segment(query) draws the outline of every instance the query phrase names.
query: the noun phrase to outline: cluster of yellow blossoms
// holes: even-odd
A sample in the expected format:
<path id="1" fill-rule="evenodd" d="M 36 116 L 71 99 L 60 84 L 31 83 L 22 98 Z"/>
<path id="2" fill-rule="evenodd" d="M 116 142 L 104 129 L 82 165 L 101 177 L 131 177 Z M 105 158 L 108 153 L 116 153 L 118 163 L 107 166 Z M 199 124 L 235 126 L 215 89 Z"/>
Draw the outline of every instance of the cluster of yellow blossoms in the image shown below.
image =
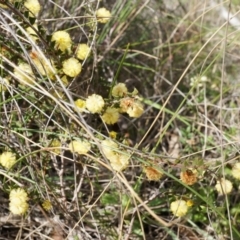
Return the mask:
<path id="1" fill-rule="evenodd" d="M 80 61 L 85 61 L 88 57 L 90 55 L 91 49 L 86 43 L 81 43 L 77 45 L 74 55 L 66 59 L 62 63 L 62 69 L 57 71 L 55 67 L 54 61 L 45 57 L 40 57 L 41 54 L 37 53 L 32 57 L 35 54 L 29 53 L 32 59 L 34 64 L 33 64 L 37 71 L 39 73 L 43 76 L 48 76 L 52 80 L 56 79 L 55 77 L 56 73 L 63 73 L 67 76 L 73 78 L 80 74 L 82 69 L 82 65 Z M 60 30 L 53 33 L 51 40 L 54 44 L 55 49 L 60 51 L 63 53 L 72 54 L 72 47 L 73 43 L 69 33 L 63 30 Z M 15 78 L 23 85 L 31 85 L 35 83 L 35 76 L 33 73 L 32 67 L 27 63 L 20 62 L 15 68 L 14 71 Z M 38 0 L 25 0 L 24 5 L 25 9 L 28 10 L 30 17 L 36 17 L 41 9 L 41 7 Z M 111 19 L 111 14 L 106 8 L 101 8 L 96 11 L 96 18 L 98 22 L 102 23 L 106 23 Z M 27 27 L 25 33 L 28 38 L 36 44 L 36 42 L 39 38 L 37 33 L 38 29 L 37 24 L 33 24 L 31 27 Z M 8 7 L 1 3 L 0 7 Z"/>
<path id="2" fill-rule="evenodd" d="M 107 106 L 101 95 L 95 94 L 90 95 L 86 100 L 78 99 L 74 102 L 76 111 L 77 110 L 80 112 L 87 110 L 91 113 L 97 113 L 101 114 L 102 120 L 107 124 L 115 124 L 118 120 L 120 116 L 120 113 L 127 113 L 131 117 L 137 118 L 141 116 L 144 111 L 143 104 L 139 101 L 137 96 L 128 96 L 132 94 L 130 94 L 125 84 L 123 83 L 119 83 L 113 87 L 112 91 L 112 95 L 115 99 L 113 105 Z"/>
<path id="3" fill-rule="evenodd" d="M 62 66 L 62 71 L 66 76 L 71 77 L 75 77 L 80 73 L 82 69 L 82 65 L 78 59 L 85 60 L 88 56 L 90 52 L 90 48 L 85 44 L 79 44 L 78 49 L 76 54 L 77 58 L 71 57 L 63 61 Z M 55 76 L 57 72 L 55 65 L 53 60 L 40 55 L 42 54 L 36 51 L 31 51 L 30 56 L 37 71 L 37 72 L 43 76 L 48 76 L 51 80 L 55 80 Z M 27 63 L 19 63 L 14 70 L 14 75 L 17 80 L 23 85 L 30 84 L 35 84 L 35 79 L 34 74 L 31 66 Z M 72 42 L 68 33 L 64 31 L 58 31 L 53 34 L 52 39 L 55 43 L 56 49 L 60 49 L 62 51 L 70 51 Z"/>
<path id="4" fill-rule="evenodd" d="M 57 31 L 52 34 L 51 41 L 53 44 L 56 51 L 67 58 L 60 64 L 50 57 L 46 57 L 43 51 L 36 49 L 42 49 L 33 45 L 37 46 L 39 38 L 38 31 L 38 26 L 35 22 L 31 27 L 29 25 L 22 34 L 27 37 L 33 48 L 29 54 L 31 64 L 23 61 L 14 66 L 13 73 L 14 77 L 22 86 L 27 85 L 32 85 L 36 84 L 37 76 L 46 77 L 54 81 L 57 79 L 56 75 L 58 74 L 64 85 L 68 82 L 69 77 L 73 78 L 80 74 L 82 70 L 82 61 L 85 61 L 91 53 L 91 47 L 85 43 L 81 43 L 76 46 L 73 46 L 73 42 L 68 32 L 66 31 Z M 28 202 L 28 196 L 26 191 L 20 187 L 15 189 L 12 189 L 9 195 L 9 210 L 14 214 L 22 214 L 26 213 L 29 207 Z M 79 112 L 82 109 L 86 109 L 92 113 L 101 113 L 105 105 L 103 98 L 99 95 L 93 94 L 86 99 L 86 101 L 79 99 L 74 102 Z M 29 12 L 25 15 L 36 18 L 41 10 L 41 6 L 38 0 L 24 0 L 19 10 L 24 13 Z M 89 142 L 82 140 L 74 140 L 69 143 L 68 147 L 73 153 L 82 154 L 86 154 L 91 150 L 91 145 Z M 9 151 L 5 151 L 0 156 L 0 165 L 8 170 L 16 163 L 16 155 Z M 99 8 L 95 14 L 96 20 L 100 23 L 106 23 L 111 19 L 111 14 L 106 8 Z M 128 165 L 128 157 L 114 152 L 111 157 L 112 164 L 114 169 L 120 169 L 117 166 L 118 162 L 123 160 L 127 163 L 121 165 L 121 170 Z M 117 117 L 110 120 L 111 124 L 115 123 L 118 119 L 119 112 L 114 108 L 107 108 L 103 117 L 108 122 L 108 114 L 111 118 L 115 113 Z M 58 139 L 54 139 L 51 144 L 55 153 L 60 155 L 61 143 Z M 6 91 L 9 84 L 8 79 L 0 77 L 0 92 Z M 51 209 L 51 203 L 47 199 L 43 204 L 43 208 L 47 210 Z M 15 0 L 8 0 L 8 4 L 14 4 Z M 7 8 L 6 4 L 0 4 L 0 8 Z M 72 52 L 74 48 L 76 51 Z M 114 166 L 114 160 L 116 163 Z"/>
<path id="5" fill-rule="evenodd" d="M 189 209 L 192 205 L 192 201 L 178 200 L 176 200 L 170 204 L 170 209 L 174 216 L 181 217 L 186 215 Z M 192 185 L 197 182 L 198 175 L 196 170 L 190 168 L 180 173 L 180 178 L 183 183 L 187 185 Z M 216 191 L 221 195 L 227 194 L 231 193 L 233 189 L 233 185 L 232 182 L 227 179 L 223 178 L 219 179 L 221 180 L 218 180 L 215 186 Z M 235 163 L 232 168 L 232 175 L 235 179 L 240 180 L 240 163 Z"/>
<path id="6" fill-rule="evenodd" d="M 10 193 L 9 199 L 10 199 L 9 207 L 10 211 L 14 214 L 23 214 L 27 211 L 28 207 L 27 198 L 28 200 L 27 194 L 23 189 L 19 188 L 17 189 L 13 189 Z M 3 152 L 0 156 L 0 164 L 5 168 L 8 170 L 16 163 L 16 156 L 14 153 L 7 151 L 5 152 Z"/>
<path id="7" fill-rule="evenodd" d="M 17 189 L 13 189 L 10 193 L 9 197 L 10 201 L 9 206 L 10 211 L 14 214 L 23 214 L 27 211 L 28 207 L 27 199 L 28 200 L 27 194 L 23 189 L 19 188 Z M 16 156 L 14 153 L 7 151 L 5 152 L 3 152 L 0 156 L 0 164 L 5 168 L 8 170 L 16 163 Z"/>

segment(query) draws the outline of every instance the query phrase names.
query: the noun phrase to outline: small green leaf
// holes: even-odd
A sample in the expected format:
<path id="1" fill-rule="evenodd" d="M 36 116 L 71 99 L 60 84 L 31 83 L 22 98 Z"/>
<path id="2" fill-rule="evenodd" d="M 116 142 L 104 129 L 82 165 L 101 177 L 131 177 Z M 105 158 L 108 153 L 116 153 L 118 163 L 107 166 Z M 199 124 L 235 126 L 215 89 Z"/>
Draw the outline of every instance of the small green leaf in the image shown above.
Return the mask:
<path id="1" fill-rule="evenodd" d="M 112 205 L 117 204 L 119 203 L 119 199 L 117 195 L 116 194 L 112 194 L 106 193 L 102 196 L 101 200 L 100 200 L 103 205 Z"/>

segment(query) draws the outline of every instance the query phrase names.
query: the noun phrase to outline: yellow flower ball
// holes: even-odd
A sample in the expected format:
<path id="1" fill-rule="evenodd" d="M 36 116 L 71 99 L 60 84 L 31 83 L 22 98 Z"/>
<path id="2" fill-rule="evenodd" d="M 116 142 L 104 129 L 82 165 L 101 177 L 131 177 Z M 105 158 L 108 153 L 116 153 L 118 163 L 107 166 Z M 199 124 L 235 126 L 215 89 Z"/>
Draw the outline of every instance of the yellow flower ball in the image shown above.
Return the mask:
<path id="1" fill-rule="evenodd" d="M 101 144 L 103 153 L 109 161 L 111 166 L 113 169 L 114 170 L 119 172 L 120 171 L 124 170 L 129 164 L 129 156 L 125 154 L 123 154 L 117 151 L 118 149 L 118 144 L 111 140 L 103 140 Z"/>
<path id="2" fill-rule="evenodd" d="M 25 63 L 20 63 L 14 70 L 14 75 L 16 79 L 21 83 L 19 84 L 26 85 L 28 82 L 28 84 L 32 84 L 36 81 L 34 81 L 34 77 L 31 66 L 29 64 Z"/>
<path id="3" fill-rule="evenodd" d="M 93 94 L 87 98 L 86 101 L 86 108 L 92 113 L 100 113 L 102 110 L 105 104 L 104 100 L 103 100 L 102 96 L 95 94 Z"/>
<path id="4" fill-rule="evenodd" d="M 122 98 L 120 101 L 120 106 L 121 112 L 125 112 L 131 117 L 137 118 L 141 116 L 142 115 L 144 111 L 143 104 L 139 101 L 133 98 L 127 97 L 126 98 Z"/>
<path id="5" fill-rule="evenodd" d="M 128 92 L 128 90 L 125 84 L 123 83 L 119 83 L 113 87 L 112 92 L 112 96 L 115 97 L 121 97 L 125 96 Z"/>
<path id="6" fill-rule="evenodd" d="M 48 200 L 44 200 L 43 204 L 42 202 L 42 206 L 46 211 L 50 211 L 52 207 L 52 205 L 50 201 Z"/>
<path id="7" fill-rule="evenodd" d="M 111 156 L 110 155 L 108 159 L 110 162 L 110 164 L 113 169 L 114 170 L 118 172 L 122 171 L 128 167 L 129 163 L 129 156 L 124 154 L 117 153 L 115 154 Z"/>
<path id="8" fill-rule="evenodd" d="M 80 112 L 84 112 L 84 111 L 86 108 L 86 101 L 85 101 L 81 99 L 77 99 L 74 103 L 75 104 L 75 108 Z"/>
<path id="9" fill-rule="evenodd" d="M 190 168 L 186 170 L 181 172 L 180 174 L 180 178 L 183 183 L 187 185 L 192 185 L 197 182 L 198 178 L 197 177 L 197 171 L 194 169 L 190 169 Z"/>
<path id="10" fill-rule="evenodd" d="M 144 171 L 146 174 L 147 179 L 150 181 L 157 181 L 161 179 L 163 175 L 163 173 L 157 169 L 153 167 L 147 166 L 145 168 L 144 166 Z"/>
<path id="11" fill-rule="evenodd" d="M 103 121 L 107 124 L 113 124 L 117 122 L 119 118 L 120 114 L 119 116 L 119 110 L 116 108 L 114 108 L 108 107 L 102 116 Z"/>
<path id="12" fill-rule="evenodd" d="M 133 105 L 129 107 L 126 112 L 127 112 L 130 117 L 138 118 L 139 117 L 143 114 L 144 110 L 143 105 L 142 103 L 136 100 L 135 100 L 133 104 L 131 104 Z"/>
<path id="13" fill-rule="evenodd" d="M 133 99 L 135 98 L 128 97 L 124 97 L 126 98 L 122 98 L 120 101 L 120 111 L 123 112 L 127 112 L 129 108 L 133 105 L 135 100 Z"/>
<path id="14" fill-rule="evenodd" d="M 53 139 L 51 143 L 50 142 L 50 146 L 51 148 L 55 148 L 56 149 L 52 149 L 50 150 L 58 155 L 61 153 L 61 142 L 57 139 Z"/>
<path id="15" fill-rule="evenodd" d="M 232 173 L 233 177 L 239 180 L 240 180 L 240 163 L 236 163 L 233 167 L 232 169 Z"/>
<path id="16" fill-rule="evenodd" d="M 90 47 L 86 44 L 79 44 L 77 48 L 77 50 L 76 55 L 78 59 L 83 60 L 84 60 L 89 56 L 90 52 Z"/>
<path id="17" fill-rule="evenodd" d="M 17 215 L 24 214 L 28 209 L 28 204 L 27 202 L 28 198 L 27 194 L 24 189 L 19 188 L 17 189 L 13 189 L 10 193 L 9 197 L 10 201 L 9 206 L 10 211 L 14 214 L 19 214 Z"/>
<path id="18" fill-rule="evenodd" d="M 105 8 L 100 8 L 96 11 L 96 15 L 98 22 L 102 23 L 106 23 L 110 20 L 111 16 L 111 15 L 110 11 Z"/>
<path id="19" fill-rule="evenodd" d="M 10 152 L 3 152 L 0 156 L 0 164 L 7 169 L 10 169 L 16 162 L 16 157 L 14 153 Z"/>
<path id="20" fill-rule="evenodd" d="M 111 158 L 112 155 L 115 155 L 115 152 L 118 148 L 118 144 L 111 140 L 105 139 L 107 140 L 103 140 L 101 144 L 103 153 L 105 154 L 108 159 Z"/>
<path id="21" fill-rule="evenodd" d="M 5 78 L 1 78 L 0 76 L 0 93 L 3 92 L 5 92 L 8 88 L 6 87 L 10 85 L 9 81 Z"/>
<path id="22" fill-rule="evenodd" d="M 66 60 L 63 63 L 63 72 L 67 75 L 71 77 L 76 77 L 81 71 L 82 67 L 81 63 L 76 59 L 74 58 L 70 58 Z"/>
<path id="23" fill-rule="evenodd" d="M 75 140 L 69 143 L 69 148 L 72 153 L 85 154 L 90 151 L 91 146 L 89 142 L 84 141 L 80 140 Z"/>
<path id="24" fill-rule="evenodd" d="M 188 199 L 186 203 L 188 207 L 192 207 L 194 204 L 193 200 L 189 199 L 189 201 Z"/>
<path id="25" fill-rule="evenodd" d="M 35 15 L 36 17 L 39 12 L 41 8 L 41 6 L 38 0 L 27 0 L 24 2 L 24 6 L 30 11 L 30 16 L 34 17 Z"/>
<path id="26" fill-rule="evenodd" d="M 223 178 L 222 177 L 220 181 L 217 181 L 217 185 L 216 183 L 215 187 L 217 191 L 220 195 L 232 193 L 231 192 L 233 188 L 233 187 L 232 183 L 228 180 Z"/>
<path id="27" fill-rule="evenodd" d="M 55 43 L 55 47 L 56 49 L 60 49 L 63 52 L 68 51 L 70 53 L 71 51 L 72 41 L 70 37 L 69 33 L 68 33 L 65 31 L 58 31 L 54 32 L 52 36 L 51 41 L 54 41 Z"/>
<path id="28" fill-rule="evenodd" d="M 24 189 L 20 188 L 15 189 L 11 190 L 9 197 L 10 201 L 13 202 L 17 203 L 26 201 L 28 200 L 28 196 Z"/>
<path id="29" fill-rule="evenodd" d="M 116 139 L 117 135 L 117 132 L 113 131 L 110 131 L 109 133 L 109 137 L 113 139 Z"/>
<path id="30" fill-rule="evenodd" d="M 173 202 L 172 202 L 170 206 L 170 209 L 175 216 L 180 217 L 185 216 L 188 211 L 188 206 L 186 201 L 182 200 L 177 200 Z"/>
<path id="31" fill-rule="evenodd" d="M 17 204 L 10 202 L 9 206 L 9 210 L 14 214 L 19 215 L 26 213 L 27 209 L 28 211 L 29 206 L 27 202 L 22 202 L 21 204 Z"/>

